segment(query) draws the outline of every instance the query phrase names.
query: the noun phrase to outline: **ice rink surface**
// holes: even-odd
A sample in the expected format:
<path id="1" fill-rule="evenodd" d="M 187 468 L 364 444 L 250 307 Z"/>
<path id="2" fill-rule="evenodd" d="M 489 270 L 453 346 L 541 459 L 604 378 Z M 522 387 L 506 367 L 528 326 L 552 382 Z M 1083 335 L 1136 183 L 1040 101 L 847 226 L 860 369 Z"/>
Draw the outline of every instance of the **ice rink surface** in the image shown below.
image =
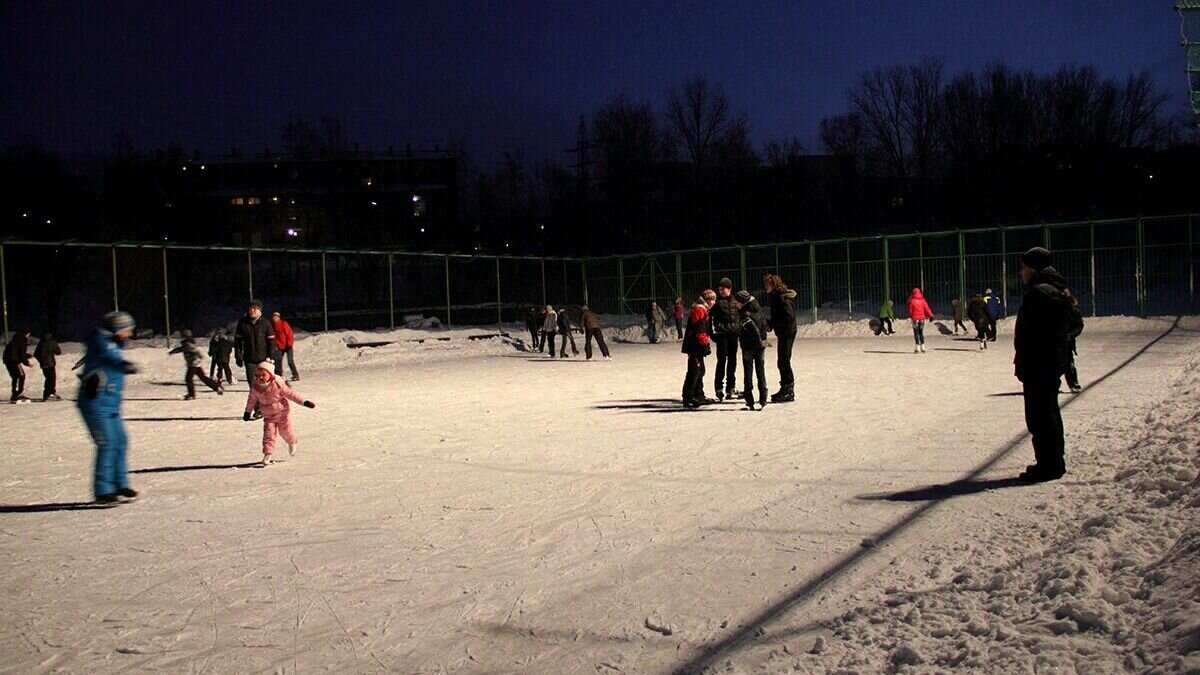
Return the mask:
<path id="1" fill-rule="evenodd" d="M 347 350 L 353 336 L 329 334 L 299 340 L 296 351 L 303 379 L 294 386 L 319 407 L 292 409 L 300 453 L 259 469 L 261 424 L 240 421 L 247 385 L 183 402 L 182 359 L 148 347 L 128 350 L 143 369 L 125 392 L 131 478 L 143 499 L 114 509 L 89 509 L 92 447 L 71 401 L 0 408 L 0 441 L 6 465 L 0 502 L 1 672 L 329 672 L 476 673 L 871 672 L 957 668 L 982 672 L 1076 672 L 1200 668 L 1197 452 L 1200 448 L 1200 319 L 1091 319 L 1079 343 L 1083 394 L 1064 394 L 1068 475 L 1059 482 L 1025 487 L 1012 480 L 1032 459 L 1012 366 L 1011 323 L 989 349 L 929 329 L 928 354 L 914 354 L 905 321 L 894 336 L 872 337 L 864 325 L 809 330 L 795 345 L 796 402 L 745 412 L 739 401 L 686 411 L 678 403 L 686 363 L 676 343 L 611 343 L 613 361 L 553 360 L 518 350 L 505 340 L 456 340 Z M 74 399 L 71 353 L 60 358 L 60 394 Z M 768 380 L 775 391 L 774 349 L 768 350 Z"/>

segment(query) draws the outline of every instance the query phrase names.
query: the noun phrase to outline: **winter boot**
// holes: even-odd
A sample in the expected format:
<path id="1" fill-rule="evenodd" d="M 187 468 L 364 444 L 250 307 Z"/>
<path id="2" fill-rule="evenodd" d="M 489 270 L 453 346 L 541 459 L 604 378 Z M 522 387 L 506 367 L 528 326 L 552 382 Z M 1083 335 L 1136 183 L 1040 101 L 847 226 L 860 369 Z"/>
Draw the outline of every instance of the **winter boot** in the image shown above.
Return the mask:
<path id="1" fill-rule="evenodd" d="M 717 401 L 721 401 L 725 398 L 725 394 L 723 394 L 722 389 L 718 387 L 715 392 L 715 396 Z"/>
<path id="2" fill-rule="evenodd" d="M 297 441 L 288 445 L 289 456 L 295 456 L 298 450 L 298 439 Z"/>
<path id="3" fill-rule="evenodd" d="M 753 393 L 748 391 L 744 393 L 743 398 L 746 404 L 746 410 L 754 410 L 754 398 Z"/>
<path id="4" fill-rule="evenodd" d="M 777 403 L 794 402 L 794 384 L 790 383 L 789 384 L 781 385 L 781 390 L 771 397 L 772 402 Z"/>

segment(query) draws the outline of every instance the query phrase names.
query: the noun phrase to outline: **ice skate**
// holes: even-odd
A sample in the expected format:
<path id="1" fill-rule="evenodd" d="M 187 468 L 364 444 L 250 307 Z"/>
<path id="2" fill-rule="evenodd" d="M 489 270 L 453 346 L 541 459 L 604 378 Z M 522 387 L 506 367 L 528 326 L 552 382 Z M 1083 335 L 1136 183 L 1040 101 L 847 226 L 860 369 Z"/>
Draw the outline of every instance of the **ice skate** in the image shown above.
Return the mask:
<path id="1" fill-rule="evenodd" d="M 919 346 L 915 346 L 914 349 L 913 353 L 919 353 L 920 351 L 920 350 Z"/>
<path id="2" fill-rule="evenodd" d="M 926 353 L 926 349 L 924 344 L 923 344 L 919 346 L 921 354 L 922 353 Z"/>
<path id="3" fill-rule="evenodd" d="M 55 394 L 51 394 L 46 396 L 44 400 L 47 401 L 60 401 L 62 400 L 61 396 Z"/>
<path id="4" fill-rule="evenodd" d="M 295 456 L 298 450 L 298 440 L 294 442 L 289 444 L 288 443 L 288 448 L 289 456 Z"/>
<path id="5" fill-rule="evenodd" d="M 138 499 L 139 493 L 131 488 L 127 487 L 118 490 L 116 494 L 120 501 L 129 503 L 134 502 Z"/>
<path id="6" fill-rule="evenodd" d="M 274 460 L 270 454 L 264 454 L 262 459 L 261 464 L 264 467 L 268 466 L 274 463 Z"/>
<path id="7" fill-rule="evenodd" d="M 724 400 L 725 396 L 725 395 L 719 388 L 715 393 L 716 399 L 718 402 Z"/>
<path id="8" fill-rule="evenodd" d="M 188 394 L 183 397 L 183 400 L 193 400 L 197 397 L 193 394 Z"/>

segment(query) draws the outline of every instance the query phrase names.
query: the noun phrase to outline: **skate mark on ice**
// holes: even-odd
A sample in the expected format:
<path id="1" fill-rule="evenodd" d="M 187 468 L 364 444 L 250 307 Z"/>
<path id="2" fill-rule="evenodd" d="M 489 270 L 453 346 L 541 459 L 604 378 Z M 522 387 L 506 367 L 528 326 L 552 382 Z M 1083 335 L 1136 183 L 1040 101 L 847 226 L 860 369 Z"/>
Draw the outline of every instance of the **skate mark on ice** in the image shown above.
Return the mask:
<path id="1" fill-rule="evenodd" d="M 739 629 L 722 639 L 699 648 L 691 656 L 672 671 L 677 675 L 690 675 L 701 672 L 710 667 L 721 657 L 735 651 L 748 641 L 761 634 L 767 625 L 777 620 L 810 598 L 817 591 L 837 579 L 861 560 L 876 552 L 946 500 L 934 499 L 925 502 L 897 519 L 869 538 L 871 544 L 843 554 L 786 595 L 768 605 L 742 623 Z M 1170 327 L 1095 381 L 1088 389 L 1060 406 L 1066 408 L 1124 369 L 1177 329 L 1183 316 L 1178 316 Z M 978 481 L 979 477 L 1028 440 L 1028 432 L 1016 436 L 961 478 L 958 482 Z"/>

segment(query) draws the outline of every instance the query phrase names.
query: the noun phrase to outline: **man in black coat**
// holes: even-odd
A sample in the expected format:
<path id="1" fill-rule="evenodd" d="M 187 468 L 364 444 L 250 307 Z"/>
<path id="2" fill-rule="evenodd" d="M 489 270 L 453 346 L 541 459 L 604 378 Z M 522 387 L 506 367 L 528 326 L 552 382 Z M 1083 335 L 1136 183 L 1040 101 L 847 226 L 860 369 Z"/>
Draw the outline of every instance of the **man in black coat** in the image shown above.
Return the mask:
<path id="1" fill-rule="evenodd" d="M 1070 359 L 1068 332 L 1073 323 L 1082 321 L 1066 292 L 1066 282 L 1051 265 L 1051 253 L 1044 248 L 1035 247 L 1022 254 L 1019 271 L 1025 286 L 1025 293 L 1018 313 L 1014 336 L 1015 356 L 1015 375 L 1022 382 L 1026 424 L 1032 439 L 1036 462 L 1019 476 L 1030 483 L 1056 480 L 1065 474 L 1065 445 L 1062 417 L 1058 402 L 1060 379 L 1067 369 Z"/>
<path id="2" fill-rule="evenodd" d="M 44 376 L 43 401 L 49 401 L 62 400 L 56 393 L 56 356 L 63 354 L 53 334 L 47 331 L 42 336 L 34 351 L 34 357 L 38 362 Z"/>
<path id="3" fill-rule="evenodd" d="M 740 327 L 740 320 L 733 296 L 731 279 L 724 277 L 719 282 L 716 301 L 709 312 L 717 356 L 714 383 L 715 395 L 717 399 L 732 398 L 736 395 L 736 374 Z"/>
<path id="4" fill-rule="evenodd" d="M 3 355 L 4 364 L 12 380 L 11 401 L 15 402 L 29 400 L 23 395 L 26 379 L 24 368 L 31 367 L 31 356 L 28 352 L 29 336 L 29 329 L 16 330 L 10 342 L 6 345 Z"/>
<path id="5" fill-rule="evenodd" d="M 275 336 L 272 322 L 262 318 L 262 302 L 254 298 L 251 302 L 246 315 L 239 320 L 236 329 L 234 343 L 234 351 L 237 366 L 246 368 L 246 382 L 253 384 L 258 364 L 269 359 L 274 343 Z M 256 406 L 255 417 L 261 416 Z"/>
<path id="6" fill-rule="evenodd" d="M 771 316 L 769 326 L 776 336 L 777 366 L 780 376 L 780 390 L 771 396 L 772 403 L 794 402 L 794 374 L 791 364 L 792 351 L 797 331 L 797 322 L 795 308 L 796 292 L 788 287 L 779 275 L 767 274 L 764 277 L 764 289 L 766 293 Z"/>
<path id="7" fill-rule="evenodd" d="M 208 352 L 211 361 L 209 377 L 219 382 L 224 381 L 233 384 L 233 379 L 229 363 L 233 347 L 232 342 L 226 337 L 224 328 L 217 328 L 209 343 Z"/>

